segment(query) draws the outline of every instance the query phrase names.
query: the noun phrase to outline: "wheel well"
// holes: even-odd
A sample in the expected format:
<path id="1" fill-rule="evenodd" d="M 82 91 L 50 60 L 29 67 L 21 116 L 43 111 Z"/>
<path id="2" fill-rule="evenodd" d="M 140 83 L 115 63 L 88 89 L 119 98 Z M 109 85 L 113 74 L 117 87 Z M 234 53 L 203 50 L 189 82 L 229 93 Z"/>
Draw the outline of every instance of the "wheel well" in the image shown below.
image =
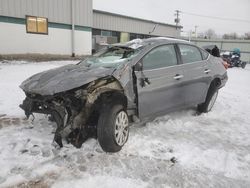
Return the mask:
<path id="1" fill-rule="evenodd" d="M 213 80 L 210 85 L 210 87 L 212 86 L 215 87 L 213 86 L 218 87 L 221 85 L 221 81 L 220 78 L 217 78 L 213 79 Z"/>
<path id="2" fill-rule="evenodd" d="M 102 105 L 104 105 L 112 103 L 116 103 L 121 104 L 126 108 L 127 108 L 127 98 L 121 91 L 113 90 L 114 91 L 109 91 L 101 94 L 100 98 Z"/>
<path id="3" fill-rule="evenodd" d="M 89 118 L 88 117 L 88 122 L 87 124 L 92 127 L 97 125 L 99 117 L 101 111 L 104 106 L 112 103 L 121 104 L 126 108 L 127 108 L 127 98 L 121 91 L 115 90 L 110 90 L 112 91 L 108 91 L 101 94 L 95 102 L 92 107 L 92 112 Z"/>

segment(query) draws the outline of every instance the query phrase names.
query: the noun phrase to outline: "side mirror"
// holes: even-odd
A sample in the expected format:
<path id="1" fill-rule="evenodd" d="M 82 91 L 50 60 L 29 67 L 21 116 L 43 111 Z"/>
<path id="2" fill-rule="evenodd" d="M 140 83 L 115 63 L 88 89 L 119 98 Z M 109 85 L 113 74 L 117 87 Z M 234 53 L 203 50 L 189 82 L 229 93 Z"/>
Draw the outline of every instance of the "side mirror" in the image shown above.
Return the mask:
<path id="1" fill-rule="evenodd" d="M 143 66 L 142 61 L 141 61 L 137 62 L 137 63 L 134 68 L 135 71 L 142 71 L 143 70 Z"/>

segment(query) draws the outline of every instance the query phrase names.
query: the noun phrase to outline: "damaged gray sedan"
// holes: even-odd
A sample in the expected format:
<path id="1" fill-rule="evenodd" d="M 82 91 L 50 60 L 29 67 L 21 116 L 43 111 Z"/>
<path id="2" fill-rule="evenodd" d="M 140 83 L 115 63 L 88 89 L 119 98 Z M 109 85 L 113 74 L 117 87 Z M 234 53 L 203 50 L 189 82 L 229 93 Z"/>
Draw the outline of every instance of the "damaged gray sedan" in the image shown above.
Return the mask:
<path id="1" fill-rule="evenodd" d="M 57 125 L 54 141 L 62 148 L 62 138 L 64 138 L 78 148 L 82 145 L 84 141 L 90 137 L 96 137 L 103 150 L 107 152 L 116 152 L 120 150 L 128 140 L 129 132 L 129 126 L 134 123 L 146 122 L 158 116 L 163 115 L 171 111 L 196 105 L 199 112 L 206 112 L 210 111 L 214 104 L 217 97 L 219 88 L 223 87 L 227 80 L 227 73 L 225 68 L 221 59 L 213 56 L 207 52 L 185 41 L 166 38 L 153 38 L 142 40 L 134 40 L 124 44 L 118 44 L 110 46 L 91 57 L 77 64 L 69 65 L 47 71 L 34 75 L 23 82 L 20 86 L 26 94 L 26 98 L 20 106 L 24 110 L 27 117 L 35 113 L 49 114 L 51 120 L 55 121 Z"/>

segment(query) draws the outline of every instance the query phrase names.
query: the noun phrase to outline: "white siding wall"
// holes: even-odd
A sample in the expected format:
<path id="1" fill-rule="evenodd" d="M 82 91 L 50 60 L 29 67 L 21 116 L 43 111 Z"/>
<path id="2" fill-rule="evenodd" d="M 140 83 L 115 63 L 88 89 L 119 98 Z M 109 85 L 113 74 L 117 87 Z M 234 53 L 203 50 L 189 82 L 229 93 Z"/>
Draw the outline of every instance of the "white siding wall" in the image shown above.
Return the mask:
<path id="1" fill-rule="evenodd" d="M 0 22 L 1 33 L 0 36 L 0 54 L 22 54 L 31 53 L 48 54 L 67 55 L 71 55 L 72 51 L 71 42 L 71 30 L 65 29 L 49 28 L 49 35 L 31 34 L 26 33 L 26 26 L 21 24 L 17 24 L 5 23 Z M 90 55 L 91 53 L 92 45 L 91 32 L 83 31 L 75 31 L 75 51 L 76 55 Z"/>
<path id="2" fill-rule="evenodd" d="M 0 15 L 5 16 L 20 18 L 25 18 L 25 15 L 39 16 L 48 18 L 50 22 L 62 23 L 67 24 L 71 24 L 71 0 L 0 0 Z M 92 8 L 92 0 L 74 0 L 75 4 L 75 24 L 82 26 L 92 27 L 92 17 L 93 13 Z"/>

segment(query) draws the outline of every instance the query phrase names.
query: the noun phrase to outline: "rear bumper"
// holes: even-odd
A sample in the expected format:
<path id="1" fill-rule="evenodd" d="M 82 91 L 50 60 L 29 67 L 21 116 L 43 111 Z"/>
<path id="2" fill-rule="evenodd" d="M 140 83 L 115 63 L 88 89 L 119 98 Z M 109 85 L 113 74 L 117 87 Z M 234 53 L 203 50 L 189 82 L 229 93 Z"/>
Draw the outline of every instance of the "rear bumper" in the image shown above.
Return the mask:
<path id="1" fill-rule="evenodd" d="M 228 81 L 228 77 L 227 72 L 221 77 L 221 83 L 219 87 L 220 88 L 224 87 L 225 86 L 227 81 Z"/>

